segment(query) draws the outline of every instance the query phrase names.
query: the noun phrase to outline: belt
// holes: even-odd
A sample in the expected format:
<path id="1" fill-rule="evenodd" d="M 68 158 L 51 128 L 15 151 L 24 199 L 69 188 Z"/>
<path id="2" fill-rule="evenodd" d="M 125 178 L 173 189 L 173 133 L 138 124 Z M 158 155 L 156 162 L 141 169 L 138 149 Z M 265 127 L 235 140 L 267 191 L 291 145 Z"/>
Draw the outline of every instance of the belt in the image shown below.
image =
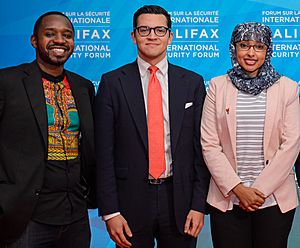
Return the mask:
<path id="1" fill-rule="evenodd" d="M 171 177 L 164 178 L 152 179 L 147 179 L 148 183 L 152 185 L 158 185 L 162 184 L 166 182 L 171 182 L 173 179 L 172 175 Z"/>

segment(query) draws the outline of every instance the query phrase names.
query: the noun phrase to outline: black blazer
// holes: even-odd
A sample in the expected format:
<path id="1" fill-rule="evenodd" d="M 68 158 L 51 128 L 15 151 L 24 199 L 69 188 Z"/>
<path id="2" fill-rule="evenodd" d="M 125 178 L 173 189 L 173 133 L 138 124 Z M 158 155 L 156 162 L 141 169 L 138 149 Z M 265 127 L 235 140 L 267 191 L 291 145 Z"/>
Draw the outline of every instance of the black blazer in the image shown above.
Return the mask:
<path id="1" fill-rule="evenodd" d="M 96 152 L 97 164 L 97 201 L 100 215 L 106 215 L 119 211 L 127 220 L 133 231 L 144 225 L 139 221 L 148 211 L 147 183 L 148 173 L 148 154 L 147 125 L 145 107 L 141 82 L 137 63 L 134 62 L 102 76 L 94 107 Z M 209 180 L 209 174 L 202 157 L 200 145 L 200 121 L 203 103 L 205 95 L 205 90 L 202 77 L 195 73 L 169 63 L 168 79 L 169 83 L 169 105 L 172 161 L 173 167 L 174 211 L 178 229 L 182 233 L 187 214 L 192 209 L 204 212 Z M 194 104 L 186 109 L 185 104 L 190 102 Z"/>
<path id="2" fill-rule="evenodd" d="M 41 77 L 41 73 L 36 62 L 34 62 L 0 70 L 0 242 L 6 242 L 11 241 L 18 237 L 24 229 L 30 219 L 38 198 L 40 190 L 42 186 L 47 155 L 47 132 L 48 127 L 47 116 L 44 94 Z M 92 176 L 95 168 L 93 130 L 93 120 L 91 107 L 94 97 L 94 88 L 91 82 L 76 74 L 66 70 L 66 74 L 77 106 L 80 122 L 81 135 L 80 148 L 82 169 L 82 183 L 87 186 L 87 195 L 93 187 L 94 181 Z M 89 194 L 92 200 L 92 194 Z"/>

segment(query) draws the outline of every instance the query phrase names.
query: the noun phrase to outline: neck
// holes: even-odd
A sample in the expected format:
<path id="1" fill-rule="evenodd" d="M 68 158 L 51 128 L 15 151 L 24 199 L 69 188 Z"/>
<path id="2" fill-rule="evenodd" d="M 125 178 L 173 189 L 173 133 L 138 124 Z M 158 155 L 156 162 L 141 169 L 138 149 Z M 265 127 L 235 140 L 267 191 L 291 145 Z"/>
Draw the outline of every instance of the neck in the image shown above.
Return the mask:
<path id="1" fill-rule="evenodd" d="M 138 56 L 146 62 L 150 64 L 151 65 L 156 65 L 164 59 L 166 55 L 162 57 L 151 58 L 143 56 L 144 55 L 138 54 L 140 55 Z"/>
<path id="2" fill-rule="evenodd" d="M 247 73 L 249 77 L 254 78 L 258 76 L 258 71 L 250 72 L 246 72 L 245 70 L 246 75 Z"/>
<path id="3" fill-rule="evenodd" d="M 38 65 L 39 65 L 40 69 L 46 73 L 55 77 L 62 75 L 64 69 L 64 65 L 63 64 L 59 66 L 55 65 L 46 64 L 39 61 L 37 61 Z"/>

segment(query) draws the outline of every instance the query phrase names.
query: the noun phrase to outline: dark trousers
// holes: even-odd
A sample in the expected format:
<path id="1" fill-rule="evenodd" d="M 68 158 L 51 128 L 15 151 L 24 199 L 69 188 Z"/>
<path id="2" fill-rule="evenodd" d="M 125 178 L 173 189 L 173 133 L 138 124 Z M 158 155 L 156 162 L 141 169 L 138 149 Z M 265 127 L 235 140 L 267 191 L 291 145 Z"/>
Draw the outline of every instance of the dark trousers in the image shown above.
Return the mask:
<path id="1" fill-rule="evenodd" d="M 210 216 L 212 237 L 214 248 L 260 248 L 286 248 L 287 246 L 288 236 L 290 232 L 295 212 L 295 208 L 287 213 L 281 213 L 279 207 L 275 206 L 261 209 L 251 213 L 246 212 L 237 206 L 234 206 L 233 210 L 224 213 L 215 208 L 212 208 Z"/>
<path id="2" fill-rule="evenodd" d="M 173 198 L 172 181 L 168 182 L 165 182 L 159 185 L 153 185 L 149 184 L 148 191 L 148 195 L 151 200 L 151 212 L 146 212 L 148 222 L 145 220 L 144 227 L 136 232 L 133 232 L 133 237 L 128 239 L 132 244 L 132 248 L 153 248 L 156 240 L 158 248 L 192 248 L 196 247 L 196 239 L 190 236 L 180 234 L 177 228 L 175 221 L 174 211 L 173 204 Z"/>
<path id="3" fill-rule="evenodd" d="M 12 243 L 8 244 L 0 244 L 0 248 L 89 248 L 90 244 L 91 235 L 89 223 L 88 216 L 87 216 L 71 224 L 65 225 L 51 225 L 43 224 L 32 221 L 29 222 L 25 230 L 19 239 Z"/>

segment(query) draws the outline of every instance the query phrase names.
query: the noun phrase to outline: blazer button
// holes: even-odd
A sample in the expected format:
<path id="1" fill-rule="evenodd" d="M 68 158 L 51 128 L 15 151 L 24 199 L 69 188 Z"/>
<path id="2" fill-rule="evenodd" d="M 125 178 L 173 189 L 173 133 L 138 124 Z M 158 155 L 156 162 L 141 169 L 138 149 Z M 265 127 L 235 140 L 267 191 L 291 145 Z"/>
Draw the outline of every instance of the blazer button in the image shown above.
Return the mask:
<path id="1" fill-rule="evenodd" d="M 38 196 L 40 195 L 41 190 L 40 189 L 36 189 L 35 191 L 35 195 Z"/>
<path id="2" fill-rule="evenodd" d="M 269 163 L 269 160 L 266 160 L 266 165 L 270 164 Z"/>

